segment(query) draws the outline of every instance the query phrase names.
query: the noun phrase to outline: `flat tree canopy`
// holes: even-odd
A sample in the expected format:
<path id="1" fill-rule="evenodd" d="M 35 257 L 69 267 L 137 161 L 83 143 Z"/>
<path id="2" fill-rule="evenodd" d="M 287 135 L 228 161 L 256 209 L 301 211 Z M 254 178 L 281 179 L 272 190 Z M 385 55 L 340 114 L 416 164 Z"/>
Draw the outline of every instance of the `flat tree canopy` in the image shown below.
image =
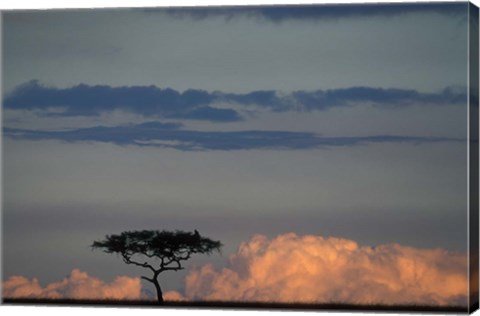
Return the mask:
<path id="1" fill-rule="evenodd" d="M 141 231 L 127 231 L 117 235 L 107 235 L 104 240 L 98 241 L 94 241 L 91 247 L 94 249 L 100 249 L 107 253 L 116 253 L 120 255 L 125 263 L 134 265 L 149 269 L 154 273 L 152 279 L 142 275 L 142 279 L 149 281 L 155 285 L 159 302 L 163 302 L 162 292 L 158 280 L 158 276 L 161 272 L 168 271 L 175 271 L 184 269 L 181 262 L 187 260 L 195 253 L 206 254 L 210 254 L 214 251 L 219 251 L 223 244 L 219 241 L 215 241 L 200 235 L 196 229 L 193 233 L 178 230 L 174 231 L 143 230 Z"/>

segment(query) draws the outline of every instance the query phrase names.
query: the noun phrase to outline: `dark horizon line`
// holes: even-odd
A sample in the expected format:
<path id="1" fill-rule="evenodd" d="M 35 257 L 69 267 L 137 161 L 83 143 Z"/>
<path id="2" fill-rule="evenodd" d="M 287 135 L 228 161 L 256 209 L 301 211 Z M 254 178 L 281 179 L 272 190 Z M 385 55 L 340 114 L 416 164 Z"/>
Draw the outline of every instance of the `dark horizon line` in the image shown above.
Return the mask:
<path id="1" fill-rule="evenodd" d="M 59 299 L 37 298 L 3 298 L 2 300 L 2 304 L 9 305 L 91 305 L 110 307 L 145 307 L 176 308 L 180 307 L 187 308 L 219 308 L 242 309 L 256 310 L 261 309 L 287 310 L 291 311 L 302 310 L 318 311 L 322 310 L 327 311 L 359 311 L 398 312 L 431 312 L 435 313 L 442 312 L 452 313 L 465 312 L 472 312 L 479 307 L 437 305 L 415 304 L 366 304 L 328 303 L 293 303 L 271 302 L 248 302 L 226 301 L 165 301 L 161 304 L 154 300 L 150 300 L 140 299 L 136 300 L 108 299 Z"/>

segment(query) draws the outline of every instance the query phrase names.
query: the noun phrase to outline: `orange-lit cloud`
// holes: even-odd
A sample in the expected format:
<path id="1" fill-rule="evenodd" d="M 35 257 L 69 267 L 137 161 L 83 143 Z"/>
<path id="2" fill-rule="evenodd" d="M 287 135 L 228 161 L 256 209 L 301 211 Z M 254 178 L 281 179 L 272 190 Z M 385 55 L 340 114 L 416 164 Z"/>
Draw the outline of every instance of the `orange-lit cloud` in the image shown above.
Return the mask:
<path id="1" fill-rule="evenodd" d="M 186 301 L 187 299 L 185 296 L 180 293 L 176 291 L 169 291 L 163 294 L 164 301 Z"/>
<path id="2" fill-rule="evenodd" d="M 231 256 L 228 266 L 218 271 L 210 263 L 198 269 L 190 271 L 185 278 L 185 293 L 170 291 L 164 293 L 164 299 L 168 301 L 203 300 L 254 302 L 316 303 L 391 304 L 462 305 L 467 305 L 467 255 L 439 249 L 421 249 L 394 244 L 373 247 L 359 246 L 355 241 L 338 238 L 327 238 L 312 235 L 300 236 L 290 233 L 272 239 L 259 235 L 253 236 L 248 242 L 242 243 L 237 252 Z M 107 283 L 75 268 L 64 280 L 42 287 L 36 278 L 28 279 L 22 276 L 12 276 L 3 283 L 3 297 L 19 297 L 91 299 L 148 299 L 142 292 L 140 279 L 123 276 L 117 277 L 112 283 Z"/>
<path id="3" fill-rule="evenodd" d="M 45 298 L 58 299 L 62 298 L 75 299 L 139 299 L 141 296 L 141 285 L 140 278 L 133 278 L 125 276 L 120 276 L 110 283 L 106 283 L 103 281 L 77 269 L 73 269 L 69 276 L 58 282 L 51 283 L 43 288 L 36 277 L 31 280 L 22 276 L 12 276 L 2 284 L 2 296 L 8 298 Z"/>
<path id="4" fill-rule="evenodd" d="M 199 269 L 190 272 L 186 277 L 186 298 L 192 300 L 208 300 L 266 302 L 323 302 L 400 304 L 467 305 L 467 257 L 463 254 L 448 252 L 441 249 L 420 249 L 393 244 L 374 247 L 362 247 L 352 240 L 333 238 L 326 238 L 311 235 L 301 236 L 291 233 L 278 236 L 271 240 L 258 234 L 241 245 L 237 253 L 231 256 L 229 266 L 219 271 L 215 270 L 212 265 L 206 265 Z"/>

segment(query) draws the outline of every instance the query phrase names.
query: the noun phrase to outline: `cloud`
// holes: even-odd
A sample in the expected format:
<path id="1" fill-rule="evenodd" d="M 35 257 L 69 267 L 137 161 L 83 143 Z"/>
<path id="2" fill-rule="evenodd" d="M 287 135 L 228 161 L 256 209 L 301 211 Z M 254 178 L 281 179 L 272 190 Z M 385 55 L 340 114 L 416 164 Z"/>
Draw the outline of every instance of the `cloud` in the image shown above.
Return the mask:
<path id="1" fill-rule="evenodd" d="M 389 89 L 365 87 L 352 87 L 348 88 L 310 91 L 296 91 L 289 94 L 282 94 L 276 91 L 256 91 L 246 94 L 225 94 L 223 99 L 245 105 L 255 105 L 267 108 L 277 112 L 292 111 L 302 111 L 325 110 L 335 107 L 342 106 L 352 106 L 362 104 L 371 104 L 388 108 L 402 107 L 417 104 L 433 104 L 437 105 L 460 104 L 466 104 L 467 96 L 465 89 L 461 89 L 447 88 L 437 93 L 421 93 L 415 90 L 397 89 Z"/>
<path id="2" fill-rule="evenodd" d="M 198 8 L 186 8 L 146 9 L 142 12 L 151 13 L 164 13 L 177 18 L 192 18 L 198 20 L 202 20 L 211 17 L 223 17 L 227 21 L 237 18 L 247 18 L 279 23 L 292 20 L 298 20 L 317 21 L 348 18 L 379 17 L 387 18 L 395 16 L 415 13 L 430 14 L 438 14 L 451 16 L 462 15 L 466 15 L 467 11 L 466 4 L 458 3 L 447 3 L 425 4 L 418 3 L 412 4 L 393 4 L 374 4 L 322 5 L 281 5 L 259 6 L 216 7 Z"/>
<path id="3" fill-rule="evenodd" d="M 154 115 L 170 118 L 177 118 L 207 120 L 215 122 L 221 122 L 238 121 L 242 119 L 237 112 L 231 109 L 219 109 L 208 106 L 216 98 L 207 92 L 200 90 L 188 90 L 182 93 L 172 89 L 162 89 L 152 86 L 112 87 L 105 85 L 90 86 L 83 84 L 64 89 L 43 86 L 36 79 L 19 86 L 4 99 L 4 107 L 15 109 L 36 109 L 63 108 L 62 112 L 55 111 L 54 115 L 73 116 L 80 115 L 84 116 L 99 115 L 103 112 L 119 109 L 149 116 Z"/>
<path id="4" fill-rule="evenodd" d="M 438 93 L 421 93 L 415 90 L 395 89 L 389 89 L 362 87 L 352 87 L 350 88 L 323 91 L 319 90 L 311 93 L 307 93 L 302 91 L 294 92 L 293 96 L 296 102 L 303 105 L 304 108 L 310 110 L 321 110 L 336 106 L 342 106 L 353 105 L 356 103 L 369 103 L 386 107 L 397 107 L 406 106 L 414 104 L 432 104 L 441 105 L 466 103 L 467 98 L 466 91 L 451 88 L 447 88 Z"/>
<path id="5" fill-rule="evenodd" d="M 413 304 L 466 306 L 468 289 L 467 270 L 468 259 L 465 254 L 438 249 L 422 249 L 394 244 L 379 245 L 374 247 L 361 246 L 352 240 L 311 235 L 300 236 L 293 233 L 287 233 L 271 239 L 261 235 L 255 235 L 248 241 L 241 244 L 237 252 L 230 256 L 228 266 L 218 270 L 210 264 L 189 271 L 185 278 L 185 292 L 169 291 L 164 294 L 165 300 L 172 301 L 212 300 L 217 301 L 304 303 L 397 304 Z M 2 289 L 4 298 L 97 299 L 122 299 L 131 300 L 148 298 L 141 289 L 140 278 L 118 276 L 112 283 L 107 283 L 75 268 L 65 279 L 42 287 L 36 278 L 31 279 L 21 276 L 13 276 L 3 282 Z"/>
<path id="6" fill-rule="evenodd" d="M 186 301 L 187 299 L 185 296 L 180 293 L 176 291 L 168 291 L 162 295 L 165 301 Z"/>
<path id="7" fill-rule="evenodd" d="M 447 88 L 437 93 L 423 93 L 415 90 L 375 88 L 369 87 L 354 87 L 338 89 L 307 91 L 296 91 L 289 93 L 273 90 L 262 90 L 241 94 L 221 92 L 210 92 L 192 89 L 182 92 L 167 88 L 163 89 L 153 86 L 112 87 L 106 85 L 96 86 L 91 86 L 83 84 L 63 89 L 42 86 L 38 81 L 34 80 L 19 86 L 4 98 L 4 105 L 6 109 L 27 110 L 45 110 L 49 115 L 64 116 L 90 116 L 120 110 L 148 116 L 178 119 L 197 120 L 216 122 L 236 122 L 244 119 L 234 108 L 224 108 L 235 104 L 246 107 L 254 106 L 276 112 L 295 111 L 312 111 L 325 110 L 340 106 L 352 106 L 364 104 L 371 104 L 388 108 L 402 107 L 417 104 L 449 105 L 466 104 L 467 98 L 466 89 Z M 222 103 L 222 108 L 214 107 L 217 103 Z"/>
<path id="8" fill-rule="evenodd" d="M 77 269 L 73 269 L 69 276 L 58 282 L 51 283 L 42 288 L 37 278 L 29 279 L 23 276 L 13 276 L 3 282 L 2 289 L 3 297 L 8 298 L 38 298 L 61 299 L 123 299 L 132 300 L 141 298 L 141 283 L 140 278 L 133 278 L 125 276 L 116 277 L 113 282 L 107 283 L 97 278 L 88 275 L 88 274 Z"/>
<path id="9" fill-rule="evenodd" d="M 63 131 L 52 131 L 3 128 L 3 135 L 15 139 L 46 140 L 57 140 L 69 142 L 106 142 L 121 145 L 129 145 L 178 149 L 186 151 L 199 150 L 234 150 L 267 149 L 299 150 L 303 149 L 322 148 L 345 146 L 351 146 L 374 143 L 408 143 L 417 144 L 437 142 L 462 141 L 466 140 L 452 138 L 379 135 L 359 137 L 322 137 L 313 133 L 303 132 L 273 131 L 231 131 L 227 132 L 186 130 L 180 129 L 181 125 L 173 123 L 148 122 L 136 125 L 128 125 L 109 127 L 101 126 Z"/>
<path id="10" fill-rule="evenodd" d="M 185 279 L 185 296 L 191 300 L 209 300 L 255 302 L 315 303 L 392 304 L 467 305 L 467 255 L 439 249 L 418 249 L 397 244 L 381 245 L 374 247 L 360 246 L 354 241 L 346 239 L 310 235 L 300 236 L 290 233 L 270 239 L 260 235 L 253 236 L 248 242 L 242 243 L 237 252 L 231 256 L 227 267 L 217 271 L 210 263 L 190 272 Z"/>

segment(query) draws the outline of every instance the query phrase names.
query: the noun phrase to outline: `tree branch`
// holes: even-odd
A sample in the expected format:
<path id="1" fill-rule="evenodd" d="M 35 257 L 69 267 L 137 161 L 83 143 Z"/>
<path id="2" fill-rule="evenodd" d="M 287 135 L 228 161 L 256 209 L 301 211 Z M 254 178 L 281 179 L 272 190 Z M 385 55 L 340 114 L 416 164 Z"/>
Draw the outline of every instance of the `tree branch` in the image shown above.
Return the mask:
<path id="1" fill-rule="evenodd" d="M 128 264 L 132 264 L 138 266 L 146 268 L 149 268 L 152 272 L 156 273 L 157 270 L 151 265 L 146 262 L 144 263 L 140 263 L 131 259 L 127 254 L 123 253 L 122 256 L 124 260 L 124 262 Z"/>
<path id="2" fill-rule="evenodd" d="M 153 279 L 147 278 L 149 277 L 141 276 L 141 279 L 143 279 L 152 283 L 154 283 Z"/>
<path id="3" fill-rule="evenodd" d="M 162 269 L 162 271 L 173 271 L 184 270 L 184 267 L 180 266 L 178 267 L 167 267 Z"/>

